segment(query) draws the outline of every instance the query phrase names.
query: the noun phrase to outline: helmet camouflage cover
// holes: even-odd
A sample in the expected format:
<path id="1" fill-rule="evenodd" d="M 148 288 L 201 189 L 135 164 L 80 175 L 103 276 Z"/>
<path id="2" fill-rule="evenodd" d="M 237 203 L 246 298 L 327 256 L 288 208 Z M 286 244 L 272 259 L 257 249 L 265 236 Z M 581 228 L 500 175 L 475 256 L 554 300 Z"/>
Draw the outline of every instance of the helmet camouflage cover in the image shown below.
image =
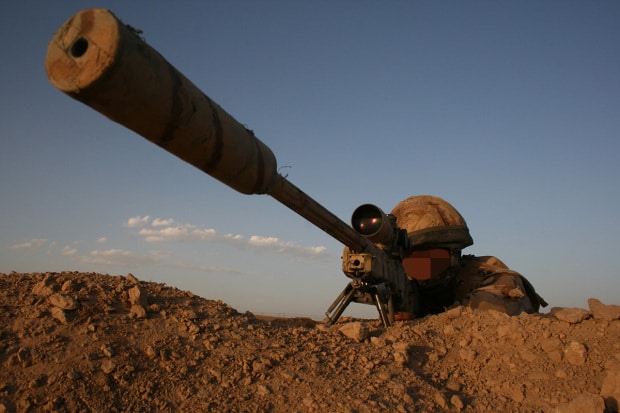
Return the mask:
<path id="1" fill-rule="evenodd" d="M 453 206 L 439 197 L 427 195 L 419 195 L 410 197 L 400 202 L 390 213 L 396 217 L 398 226 L 407 231 L 413 249 L 441 248 L 462 249 L 473 244 L 473 240 L 470 234 L 465 220 Z"/>

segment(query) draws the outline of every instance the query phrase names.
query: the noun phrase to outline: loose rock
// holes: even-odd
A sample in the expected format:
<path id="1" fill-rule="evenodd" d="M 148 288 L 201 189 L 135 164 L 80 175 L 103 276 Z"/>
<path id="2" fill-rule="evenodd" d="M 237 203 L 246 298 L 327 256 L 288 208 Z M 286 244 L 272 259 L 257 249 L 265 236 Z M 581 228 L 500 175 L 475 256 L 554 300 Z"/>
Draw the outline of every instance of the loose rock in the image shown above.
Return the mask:
<path id="1" fill-rule="evenodd" d="M 147 317 L 147 313 L 146 309 L 143 306 L 135 304 L 131 306 L 130 312 L 135 315 L 137 319 L 143 319 Z"/>
<path id="2" fill-rule="evenodd" d="M 144 307 L 148 307 L 148 299 L 146 291 L 138 285 L 136 285 L 128 291 L 130 304 L 134 305 L 138 305 Z"/>
<path id="3" fill-rule="evenodd" d="M 572 308 L 554 307 L 550 309 L 550 314 L 554 316 L 558 319 L 573 324 L 579 323 L 590 317 L 590 312 L 584 309 L 578 308 Z"/>
<path id="4" fill-rule="evenodd" d="M 597 299 L 593 298 L 588 298 L 588 304 L 594 318 L 598 318 L 610 321 L 620 319 L 620 305 L 606 305 Z"/>
<path id="5" fill-rule="evenodd" d="M 64 294 L 59 293 L 55 293 L 48 297 L 50 303 L 54 306 L 64 310 L 74 310 L 78 308 L 78 304 L 76 300 Z"/>
<path id="6" fill-rule="evenodd" d="M 367 323 L 363 322 L 353 322 L 347 323 L 342 325 L 339 329 L 340 332 L 347 337 L 359 342 L 363 341 L 368 337 L 369 333 L 369 328 Z"/>
<path id="7" fill-rule="evenodd" d="M 58 307 L 52 307 L 50 310 L 51 316 L 63 324 L 67 324 L 69 320 L 65 311 L 62 309 Z"/>
<path id="8" fill-rule="evenodd" d="M 580 366 L 585 364 L 586 361 L 587 351 L 586 347 L 581 343 L 573 341 L 565 348 L 564 353 L 566 360 L 572 364 Z"/>

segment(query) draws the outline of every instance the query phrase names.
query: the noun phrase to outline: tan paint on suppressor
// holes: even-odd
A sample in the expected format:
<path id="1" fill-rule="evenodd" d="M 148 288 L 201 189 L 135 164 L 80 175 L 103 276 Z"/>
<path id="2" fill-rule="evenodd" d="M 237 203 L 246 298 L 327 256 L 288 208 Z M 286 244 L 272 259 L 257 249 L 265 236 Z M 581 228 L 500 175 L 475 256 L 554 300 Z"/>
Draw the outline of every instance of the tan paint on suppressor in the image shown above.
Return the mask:
<path id="1" fill-rule="evenodd" d="M 110 11 L 102 9 L 88 9 L 77 13 L 60 27 L 49 44 L 46 59 L 46 69 L 49 80 L 58 89 L 135 132 L 238 191 L 246 194 L 267 193 L 273 179 L 278 179 L 276 159 L 271 150 L 250 131 L 235 120 L 162 57 L 159 53 L 145 43 L 134 30 L 117 19 Z"/>
<path id="2" fill-rule="evenodd" d="M 87 9 L 79 12 L 61 26 L 49 43 L 45 68 L 52 84 L 70 96 L 141 135 L 171 153 L 240 192 L 247 194 L 266 193 L 355 251 L 379 255 L 384 253 L 373 244 L 278 173 L 276 159 L 269 148 L 201 91 L 139 37 L 135 30 L 119 21 L 110 11 L 102 9 Z"/>

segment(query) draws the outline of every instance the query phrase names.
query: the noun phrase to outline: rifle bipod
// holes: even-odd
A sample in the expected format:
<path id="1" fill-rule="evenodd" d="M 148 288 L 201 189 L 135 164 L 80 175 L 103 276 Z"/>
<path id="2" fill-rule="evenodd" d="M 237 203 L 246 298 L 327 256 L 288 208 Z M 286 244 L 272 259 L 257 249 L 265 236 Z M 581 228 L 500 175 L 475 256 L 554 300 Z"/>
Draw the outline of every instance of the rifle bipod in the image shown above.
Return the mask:
<path id="1" fill-rule="evenodd" d="M 394 310 L 392 294 L 389 287 L 386 283 L 374 284 L 369 284 L 355 280 L 349 283 L 327 310 L 325 314 L 328 319 L 327 326 L 335 324 L 344 311 L 351 302 L 372 303 L 376 306 L 383 324 L 386 328 L 394 322 Z"/>

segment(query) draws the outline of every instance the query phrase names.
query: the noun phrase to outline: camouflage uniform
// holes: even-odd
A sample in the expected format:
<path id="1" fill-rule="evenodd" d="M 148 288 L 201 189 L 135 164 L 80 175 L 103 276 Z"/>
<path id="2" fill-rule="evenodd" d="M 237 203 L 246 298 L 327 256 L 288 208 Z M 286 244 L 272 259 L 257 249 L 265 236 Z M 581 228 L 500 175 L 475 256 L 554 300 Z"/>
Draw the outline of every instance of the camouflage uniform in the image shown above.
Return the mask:
<path id="1" fill-rule="evenodd" d="M 456 276 L 456 285 L 455 302 L 478 309 L 491 309 L 504 312 L 510 315 L 517 315 L 522 312 L 531 313 L 538 312 L 541 305 L 546 306 L 547 304 L 537 293 L 527 279 L 520 274 L 511 270 L 501 261 L 495 257 L 491 256 L 476 257 L 472 255 L 466 255 L 461 258 L 461 266 Z"/>
<path id="2" fill-rule="evenodd" d="M 403 265 L 409 277 L 419 283 L 421 314 L 433 314 L 443 311 L 449 307 L 460 304 L 479 309 L 492 309 L 516 316 L 522 312 L 534 313 L 547 304 L 537 293 L 525 277 L 509 268 L 497 258 L 488 256 L 476 257 L 471 255 L 461 256 L 461 250 L 473 244 L 466 222 L 454 207 L 441 198 L 427 195 L 420 195 L 405 199 L 394 208 L 392 213 L 397 219 L 398 226 L 406 230 L 413 248 L 403 257 Z"/>

